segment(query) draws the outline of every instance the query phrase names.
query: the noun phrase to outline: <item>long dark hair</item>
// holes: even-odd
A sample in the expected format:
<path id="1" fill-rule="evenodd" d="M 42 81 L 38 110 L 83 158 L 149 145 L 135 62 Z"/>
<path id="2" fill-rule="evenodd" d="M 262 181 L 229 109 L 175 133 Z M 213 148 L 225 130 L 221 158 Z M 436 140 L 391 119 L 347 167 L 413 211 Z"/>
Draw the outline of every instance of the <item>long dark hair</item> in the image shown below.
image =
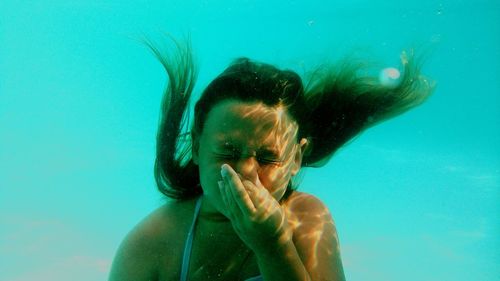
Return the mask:
<path id="1" fill-rule="evenodd" d="M 394 87 L 384 86 L 375 78 L 360 76 L 364 65 L 347 59 L 329 67 L 316 70 L 305 87 L 299 75 L 292 71 L 279 69 L 269 64 L 256 62 L 246 58 L 237 59 L 208 85 L 195 105 L 194 122 L 189 133 L 189 101 L 197 75 L 197 72 L 189 43 L 183 45 L 176 42 L 177 49 L 174 55 L 168 54 L 148 43 L 153 53 L 163 66 L 168 76 L 168 86 L 164 93 L 161 108 L 161 117 L 157 135 L 155 170 L 155 177 L 159 191 L 169 197 L 182 200 L 194 197 L 202 193 L 198 169 L 191 157 L 192 143 L 190 139 L 192 134 L 201 134 L 207 116 L 211 108 L 222 100 L 233 99 L 244 101 L 259 101 L 271 107 L 279 105 L 284 106 L 289 114 L 299 125 L 297 140 L 308 138 L 308 145 L 302 160 L 302 167 L 320 167 L 326 164 L 336 151 L 347 142 L 366 129 L 392 117 L 396 116 L 424 102 L 433 91 L 435 85 L 419 74 L 420 66 L 412 54 L 408 55 L 404 54 L 402 75 L 398 84 Z M 290 182 L 288 186 L 288 193 L 297 187 Z"/>

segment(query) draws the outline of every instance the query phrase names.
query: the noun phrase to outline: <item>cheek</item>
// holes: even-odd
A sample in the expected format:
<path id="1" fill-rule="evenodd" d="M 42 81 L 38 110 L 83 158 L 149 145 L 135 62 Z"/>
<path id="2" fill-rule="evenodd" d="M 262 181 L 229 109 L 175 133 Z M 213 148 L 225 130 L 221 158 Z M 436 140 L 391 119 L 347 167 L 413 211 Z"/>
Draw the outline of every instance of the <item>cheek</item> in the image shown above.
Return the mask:
<path id="1" fill-rule="evenodd" d="M 198 169 L 199 169 L 200 178 L 203 190 L 204 189 L 206 193 L 208 188 L 212 190 L 218 189 L 217 181 L 221 180 L 220 172 L 220 168 L 221 164 L 219 162 L 205 155 L 202 157 L 200 157 Z"/>
<path id="2" fill-rule="evenodd" d="M 290 179 L 290 168 L 286 166 L 285 167 L 273 168 L 264 169 L 262 173 L 259 177 L 262 183 L 270 193 L 278 193 L 286 188 Z"/>

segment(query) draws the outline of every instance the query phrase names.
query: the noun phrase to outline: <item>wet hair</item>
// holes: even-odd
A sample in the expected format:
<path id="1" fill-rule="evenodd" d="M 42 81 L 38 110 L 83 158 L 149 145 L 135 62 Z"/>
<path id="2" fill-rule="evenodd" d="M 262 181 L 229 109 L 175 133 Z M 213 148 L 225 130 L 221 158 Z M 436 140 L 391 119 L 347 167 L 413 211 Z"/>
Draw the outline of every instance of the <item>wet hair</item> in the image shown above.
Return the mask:
<path id="1" fill-rule="evenodd" d="M 232 99 L 243 101 L 259 101 L 270 107 L 284 106 L 289 114 L 298 124 L 297 142 L 306 137 L 308 141 L 302 160 L 301 167 L 320 167 L 326 164 L 338 149 L 366 129 L 392 117 L 396 116 L 424 102 L 433 91 L 435 85 L 419 74 L 420 66 L 412 54 L 402 54 L 403 69 L 399 84 L 392 87 L 382 85 L 377 78 L 359 75 L 364 69 L 364 64 L 347 58 L 340 62 L 331 66 L 318 68 L 304 87 L 301 77 L 295 72 L 288 70 L 281 70 L 269 64 L 256 62 L 246 58 L 238 58 L 234 62 L 208 85 L 195 105 L 194 114 L 194 122 L 189 133 L 189 101 L 197 76 L 197 72 L 189 44 L 177 44 L 175 55 L 170 55 L 149 43 L 149 47 L 165 69 L 168 79 L 161 106 L 161 114 L 156 143 L 155 178 L 159 191 L 168 197 L 181 200 L 195 197 L 202 193 L 200 182 L 198 167 L 193 161 L 191 153 L 192 146 L 191 135 L 201 133 L 210 110 L 221 101 Z M 297 188 L 290 179 L 285 197 Z"/>

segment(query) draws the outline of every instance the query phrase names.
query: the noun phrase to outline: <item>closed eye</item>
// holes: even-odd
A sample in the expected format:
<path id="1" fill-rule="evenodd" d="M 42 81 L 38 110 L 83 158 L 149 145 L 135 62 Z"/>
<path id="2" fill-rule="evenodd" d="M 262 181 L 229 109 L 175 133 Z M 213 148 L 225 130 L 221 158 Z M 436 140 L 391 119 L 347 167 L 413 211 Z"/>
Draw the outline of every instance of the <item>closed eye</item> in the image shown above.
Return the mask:
<path id="1" fill-rule="evenodd" d="M 230 154 L 228 153 L 229 154 L 220 153 L 214 153 L 215 156 L 219 158 L 235 158 L 238 156 L 234 154 Z"/>
<path id="2" fill-rule="evenodd" d="M 283 161 L 275 159 L 259 158 L 258 157 L 258 161 L 262 163 L 271 164 L 281 164 Z"/>
<path id="3" fill-rule="evenodd" d="M 280 165 L 284 162 L 282 160 L 270 158 L 266 158 L 258 157 L 257 160 L 259 163 L 263 164 L 267 165 L 266 164 Z M 223 153 L 214 153 L 215 157 L 216 157 L 219 159 L 237 159 L 239 158 L 239 154 Z"/>

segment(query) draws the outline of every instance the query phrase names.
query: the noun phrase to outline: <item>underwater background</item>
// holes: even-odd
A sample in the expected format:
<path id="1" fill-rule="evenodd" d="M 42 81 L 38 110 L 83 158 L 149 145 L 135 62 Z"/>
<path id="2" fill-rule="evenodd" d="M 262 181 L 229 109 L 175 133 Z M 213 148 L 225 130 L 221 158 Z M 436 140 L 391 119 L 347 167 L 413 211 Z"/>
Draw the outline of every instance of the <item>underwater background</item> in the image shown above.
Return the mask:
<path id="1" fill-rule="evenodd" d="M 435 92 L 427 102 L 412 111 L 368 130 L 343 148 L 322 169 L 305 168 L 300 190 L 315 194 L 329 206 L 337 225 L 346 277 L 348 281 L 421 281 L 493 281 L 500 279 L 500 1 L 425 0 L 421 1 L 369 0 L 333 1 L 266 1 L 262 0 L 188 1 L 16 1 L 2 0 L 0 4 L 0 281 L 40 280 L 105 280 L 117 247 L 128 231 L 145 216 L 165 201 L 155 187 L 153 173 L 156 128 L 166 76 L 161 66 L 140 40 L 145 37 L 172 46 L 165 32 L 180 40 L 190 36 L 200 73 L 193 98 L 236 57 L 244 56 L 294 70 L 303 75 L 325 61 L 333 61 L 351 53 L 377 63 L 374 70 L 400 66 L 400 52 L 414 48 L 427 56 L 421 72 L 438 83 Z"/>

